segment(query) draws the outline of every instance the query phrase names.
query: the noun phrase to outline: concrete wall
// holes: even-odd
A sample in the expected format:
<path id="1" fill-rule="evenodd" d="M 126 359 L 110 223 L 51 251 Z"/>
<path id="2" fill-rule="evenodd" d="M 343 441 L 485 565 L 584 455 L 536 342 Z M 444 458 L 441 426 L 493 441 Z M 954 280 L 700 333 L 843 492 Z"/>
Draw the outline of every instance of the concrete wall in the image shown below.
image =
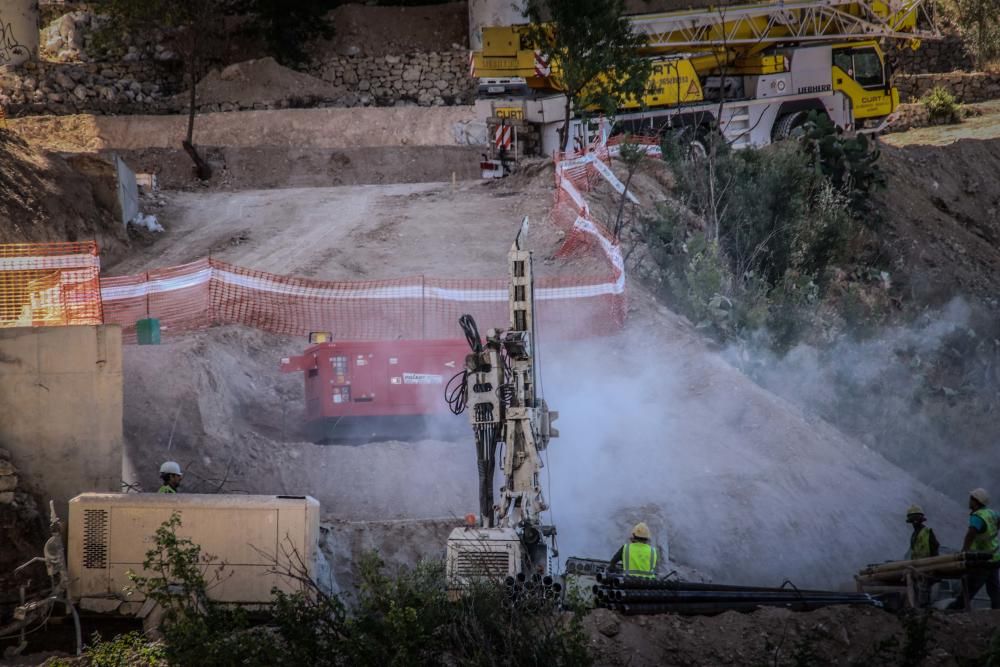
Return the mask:
<path id="1" fill-rule="evenodd" d="M 121 482 L 123 442 L 123 402 L 121 332 L 117 325 L 0 329 L 0 446 L 8 450 L 22 477 L 22 486 L 45 499 L 55 499 L 59 512 L 65 512 L 67 500 L 84 491 L 119 491 Z"/>
<path id="2" fill-rule="evenodd" d="M 37 0 L 0 0 L 0 65 L 18 65 L 37 56 L 39 43 L 39 10 Z"/>

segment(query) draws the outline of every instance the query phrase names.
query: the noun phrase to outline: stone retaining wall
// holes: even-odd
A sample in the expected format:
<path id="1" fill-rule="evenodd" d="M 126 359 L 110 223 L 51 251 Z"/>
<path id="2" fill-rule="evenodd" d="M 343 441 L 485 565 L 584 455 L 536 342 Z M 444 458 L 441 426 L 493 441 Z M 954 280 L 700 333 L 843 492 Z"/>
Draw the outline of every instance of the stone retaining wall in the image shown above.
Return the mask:
<path id="1" fill-rule="evenodd" d="M 12 115 L 60 115 L 80 113 L 115 114 L 151 114 L 180 113 L 186 110 L 186 97 L 177 95 L 183 88 L 180 64 L 141 60 L 124 63 L 60 63 L 44 62 L 26 63 L 19 68 L 0 71 L 0 104 Z M 466 50 L 445 52 L 417 53 L 400 56 L 338 56 L 314 67 L 310 73 L 338 87 L 338 94 L 329 97 L 303 96 L 257 104 L 225 103 L 203 104 L 197 109 L 201 112 L 319 107 L 395 106 L 400 105 L 441 106 L 468 105 L 474 102 L 475 83 L 467 74 Z"/>
<path id="2" fill-rule="evenodd" d="M 968 51 L 962 38 L 953 32 L 944 34 L 943 39 L 934 41 L 924 40 L 916 50 L 911 49 L 906 42 L 900 41 L 887 49 L 886 52 L 900 74 L 914 74 L 941 73 L 957 71 L 971 71 L 976 68 L 974 59 Z"/>
<path id="3" fill-rule="evenodd" d="M 474 103 L 476 83 L 468 74 L 468 52 L 464 48 L 441 52 L 416 53 L 399 56 L 391 55 L 373 57 L 338 55 L 314 66 L 309 73 L 337 86 L 342 86 L 349 91 L 341 105 L 346 106 L 364 105 L 391 106 L 399 102 L 414 102 L 422 106 L 437 105 L 465 105 Z"/>
<path id="4" fill-rule="evenodd" d="M 943 87 L 963 103 L 971 103 L 1000 98 L 1000 73 L 991 73 L 977 72 L 971 73 L 954 72 L 945 74 L 897 75 L 894 81 L 900 93 L 900 98 L 903 103 L 916 101 L 936 87 Z"/>
<path id="5" fill-rule="evenodd" d="M 102 113 L 161 113 L 165 95 L 173 94 L 180 86 L 180 75 L 175 66 L 159 66 L 142 61 L 116 64 L 28 62 L 16 69 L 0 72 L 0 105 L 7 109 L 9 115 L 70 114 L 83 112 Z"/>

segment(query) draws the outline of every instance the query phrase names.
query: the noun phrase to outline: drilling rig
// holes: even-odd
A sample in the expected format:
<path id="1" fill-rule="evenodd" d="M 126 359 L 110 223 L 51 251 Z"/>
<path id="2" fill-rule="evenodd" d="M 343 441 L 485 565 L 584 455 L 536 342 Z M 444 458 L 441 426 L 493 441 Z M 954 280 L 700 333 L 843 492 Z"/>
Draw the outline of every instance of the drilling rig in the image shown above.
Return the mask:
<path id="1" fill-rule="evenodd" d="M 454 376 L 446 388 L 446 397 L 454 413 L 468 412 L 476 447 L 479 478 L 479 516 L 468 515 L 465 527 L 453 529 L 447 544 L 447 575 L 450 589 L 455 593 L 475 579 L 500 579 L 549 575 L 551 558 L 557 555 L 555 526 L 543 524 L 541 514 L 548 509 L 539 478 L 544 465 L 540 455 L 558 432 L 552 425 L 559 413 L 549 410 L 538 389 L 532 265 L 531 253 L 525 249 L 528 221 L 525 217 L 508 255 L 510 328 L 489 329 L 483 341 L 473 318 L 464 314 L 459 321 L 471 349 L 465 360 L 464 369 Z M 498 449 L 502 476 L 497 503 L 495 479 Z"/>

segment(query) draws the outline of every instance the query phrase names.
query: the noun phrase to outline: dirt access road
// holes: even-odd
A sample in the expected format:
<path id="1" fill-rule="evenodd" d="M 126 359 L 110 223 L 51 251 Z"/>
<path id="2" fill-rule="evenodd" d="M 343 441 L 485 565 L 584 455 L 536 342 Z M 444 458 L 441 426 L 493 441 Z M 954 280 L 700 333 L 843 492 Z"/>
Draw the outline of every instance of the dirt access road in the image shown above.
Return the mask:
<path id="1" fill-rule="evenodd" d="M 899 147 L 917 145 L 940 146 L 947 145 L 962 139 L 993 139 L 1000 138 L 1000 99 L 974 105 L 982 114 L 978 116 L 972 116 L 957 124 L 919 128 L 904 132 L 885 135 L 881 140 L 887 144 Z"/>
<path id="2" fill-rule="evenodd" d="M 108 269 L 113 276 L 184 263 L 210 256 L 250 268 L 319 279 L 344 280 L 382 279 L 418 275 L 452 278 L 476 278 L 503 275 L 506 253 L 524 214 L 538 223 L 546 217 L 552 194 L 541 190 L 536 196 L 525 196 L 499 185 L 477 182 L 460 182 L 453 186 L 449 183 L 375 185 L 323 188 L 297 188 L 232 192 L 176 192 L 168 194 L 168 203 L 159 216 L 167 231 L 143 249 Z M 536 249 L 545 249 L 555 232 L 538 224 L 532 242 Z"/>

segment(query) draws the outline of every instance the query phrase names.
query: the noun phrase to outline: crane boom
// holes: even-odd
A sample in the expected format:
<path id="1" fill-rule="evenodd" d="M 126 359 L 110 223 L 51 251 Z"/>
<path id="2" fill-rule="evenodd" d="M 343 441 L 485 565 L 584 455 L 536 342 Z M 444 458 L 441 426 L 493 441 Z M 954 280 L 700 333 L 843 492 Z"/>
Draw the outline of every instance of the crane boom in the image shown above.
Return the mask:
<path id="1" fill-rule="evenodd" d="M 884 38 L 893 39 L 935 38 L 941 36 L 934 26 L 929 0 L 890 0 L 889 4 L 876 0 L 800 0 L 789 2 L 760 3 L 711 9 L 633 16 L 629 20 L 634 31 L 648 37 L 647 51 L 657 53 L 703 47 L 726 47 L 793 42 L 866 40 Z M 919 28 L 921 18 L 925 19 L 930 29 Z"/>

